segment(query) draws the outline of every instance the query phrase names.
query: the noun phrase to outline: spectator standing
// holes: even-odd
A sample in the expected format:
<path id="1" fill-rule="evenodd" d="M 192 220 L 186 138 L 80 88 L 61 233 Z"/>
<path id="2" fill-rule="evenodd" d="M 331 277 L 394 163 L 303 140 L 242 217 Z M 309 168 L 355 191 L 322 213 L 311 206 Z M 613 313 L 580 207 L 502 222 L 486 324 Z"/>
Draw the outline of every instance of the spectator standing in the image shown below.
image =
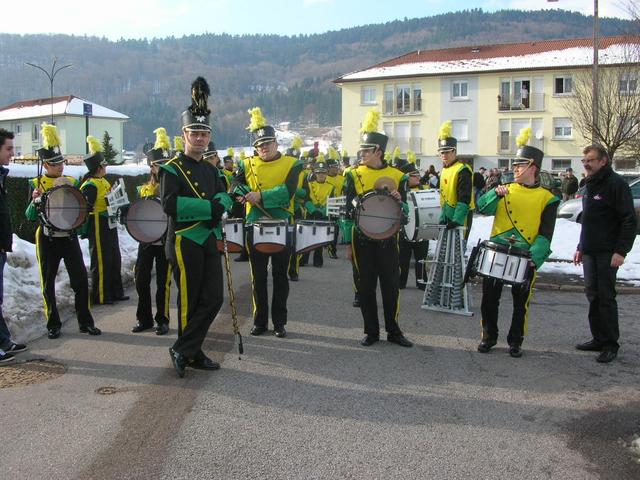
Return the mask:
<path id="1" fill-rule="evenodd" d="M 478 171 L 473 174 L 472 182 L 473 186 L 476 203 L 484 188 L 486 183 L 485 174 L 484 176 L 486 170 L 485 167 L 480 167 Z"/>
<path id="2" fill-rule="evenodd" d="M 574 198 L 577 191 L 579 187 L 578 184 L 578 179 L 573 175 L 573 171 L 571 167 L 568 167 L 566 170 L 565 175 L 562 181 L 561 187 L 562 199 L 564 201 Z"/>

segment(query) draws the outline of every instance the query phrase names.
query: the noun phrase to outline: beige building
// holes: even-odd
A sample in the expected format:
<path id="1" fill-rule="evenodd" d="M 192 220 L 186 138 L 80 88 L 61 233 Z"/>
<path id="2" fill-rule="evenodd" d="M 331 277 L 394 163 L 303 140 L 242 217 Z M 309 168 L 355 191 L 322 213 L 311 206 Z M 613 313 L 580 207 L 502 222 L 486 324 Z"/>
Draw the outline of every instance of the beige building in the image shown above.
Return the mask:
<path id="1" fill-rule="evenodd" d="M 570 166 L 581 171 L 582 148 L 589 143 L 574 126 L 566 108 L 568 98 L 573 95 L 574 76 L 579 72 L 591 71 L 593 61 L 592 38 L 464 47 L 436 50 L 418 50 L 359 71 L 344 75 L 334 81 L 342 90 L 343 146 L 352 153 L 358 150 L 360 124 L 369 109 L 376 108 L 382 113 L 379 128 L 390 137 L 388 152 L 398 145 L 402 152 L 412 150 L 418 154 L 423 169 L 433 163 L 439 170 L 439 161 L 436 152 L 438 130 L 443 121 L 452 120 L 453 134 L 458 140 L 458 153 L 475 167 L 508 167 L 516 149 L 515 139 L 522 127 L 532 127 L 533 134 L 529 144 L 545 151 L 543 169 L 559 172 Z M 599 63 L 602 69 L 629 63 L 628 37 L 605 37 L 600 39 Z M 640 92 L 636 77 L 620 80 L 619 88 L 637 96 Z M 640 37 L 632 37 L 632 45 L 640 44 Z"/>
<path id="2" fill-rule="evenodd" d="M 123 152 L 123 136 L 124 124 L 130 117 L 92 102 L 73 96 L 63 97 L 54 97 L 52 103 L 50 98 L 20 101 L 5 107 L 0 108 L 0 127 L 14 132 L 16 136 L 14 142 L 16 160 L 35 158 L 37 149 L 41 147 L 40 129 L 43 122 L 50 123 L 53 110 L 53 120 L 57 128 L 61 142 L 61 149 L 67 159 L 72 163 L 80 163 L 82 158 L 87 152 L 86 136 L 92 135 L 102 141 L 105 130 L 109 133 L 113 147 L 116 152 Z"/>

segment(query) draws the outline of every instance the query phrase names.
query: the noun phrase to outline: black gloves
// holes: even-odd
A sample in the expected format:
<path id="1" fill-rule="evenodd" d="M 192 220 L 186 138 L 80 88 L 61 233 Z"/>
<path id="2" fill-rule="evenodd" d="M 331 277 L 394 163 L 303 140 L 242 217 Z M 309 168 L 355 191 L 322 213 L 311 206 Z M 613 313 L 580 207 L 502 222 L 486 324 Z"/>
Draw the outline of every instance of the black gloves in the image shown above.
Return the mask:
<path id="1" fill-rule="evenodd" d="M 448 230 L 456 228 L 461 226 L 456 222 L 454 221 L 449 221 L 446 225 L 446 229 Z"/>
<path id="2" fill-rule="evenodd" d="M 222 205 L 218 199 L 211 199 L 210 203 L 211 205 L 211 215 L 213 226 L 217 225 L 222 217 L 225 211 L 225 207 Z"/>

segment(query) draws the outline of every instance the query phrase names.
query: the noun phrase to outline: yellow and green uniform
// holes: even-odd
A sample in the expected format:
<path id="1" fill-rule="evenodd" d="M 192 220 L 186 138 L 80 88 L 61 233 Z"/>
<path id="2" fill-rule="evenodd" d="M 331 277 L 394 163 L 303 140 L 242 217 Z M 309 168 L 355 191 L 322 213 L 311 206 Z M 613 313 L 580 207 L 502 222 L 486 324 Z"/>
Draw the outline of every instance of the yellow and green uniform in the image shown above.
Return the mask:
<path id="1" fill-rule="evenodd" d="M 467 164 L 457 161 L 451 165 L 443 168 L 440 177 L 440 196 L 442 209 L 440 219 L 440 224 L 446 224 L 453 222 L 461 226 L 467 227 L 466 237 L 470 229 L 472 216 L 468 214 L 473 211 L 475 207 L 474 198 L 472 192 L 472 170 Z"/>
<path id="2" fill-rule="evenodd" d="M 531 186 L 512 183 L 508 185 L 509 193 L 502 197 L 497 195 L 495 189 L 489 191 L 478 199 L 478 209 L 481 213 L 495 216 L 490 238 L 492 242 L 531 252 L 531 260 L 535 266 L 529 279 L 523 283 L 511 287 L 514 308 L 511 325 L 507 339 L 510 346 L 520 346 L 528 328 L 528 310 L 536 278 L 536 269 L 540 267 L 551 252 L 550 246 L 554 231 L 559 198 L 538 184 Z M 484 278 L 481 310 L 482 340 L 494 343 L 498 336 L 498 308 L 503 282 L 493 278 Z"/>
<path id="3" fill-rule="evenodd" d="M 178 289 L 178 338 L 173 346 L 174 350 L 191 360 L 203 360 L 202 344 L 209 328 L 223 303 L 223 284 L 222 265 L 215 232 L 222 216 L 232 205 L 222 174 L 215 166 L 201 159 L 197 160 L 181 152 L 168 162 L 160 166 L 161 198 L 163 209 L 170 219 L 165 252 L 173 270 Z"/>
<path id="4" fill-rule="evenodd" d="M 343 196 L 343 189 L 345 178 L 339 174 L 333 175 L 335 176 L 327 175 L 326 182 L 331 183 L 334 187 L 334 192 L 333 196 Z"/>
<path id="5" fill-rule="evenodd" d="M 326 218 L 326 214 L 327 198 L 334 196 L 335 188 L 333 184 L 326 182 L 321 183 L 317 181 L 311 181 L 308 185 L 308 199 L 305 203 L 305 207 L 307 211 L 308 217 L 319 218 Z"/>

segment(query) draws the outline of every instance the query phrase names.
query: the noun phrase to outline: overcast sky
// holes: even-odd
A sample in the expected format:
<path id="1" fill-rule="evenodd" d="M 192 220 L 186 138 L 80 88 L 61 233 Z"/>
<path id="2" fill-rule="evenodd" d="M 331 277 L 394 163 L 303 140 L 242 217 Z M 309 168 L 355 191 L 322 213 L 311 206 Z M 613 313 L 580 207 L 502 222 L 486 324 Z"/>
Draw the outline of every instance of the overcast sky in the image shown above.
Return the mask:
<path id="1" fill-rule="evenodd" d="M 0 30 L 5 33 L 59 33 L 102 36 L 115 40 L 122 38 L 148 38 L 208 33 L 251 34 L 255 33 L 289 35 L 304 33 L 318 33 L 374 23 L 382 23 L 398 19 L 430 16 L 450 11 L 482 7 L 487 12 L 506 8 L 531 9 L 559 8 L 593 14 L 593 0 L 559 0 L 553 3 L 543 0 L 459 0 L 455 2 L 448 0 L 266 0 L 103 0 L 32 0 L 25 3 L 14 0 L 3 1 L 2 26 Z M 600 16 L 627 17 L 623 4 L 629 0 L 599 0 Z"/>

